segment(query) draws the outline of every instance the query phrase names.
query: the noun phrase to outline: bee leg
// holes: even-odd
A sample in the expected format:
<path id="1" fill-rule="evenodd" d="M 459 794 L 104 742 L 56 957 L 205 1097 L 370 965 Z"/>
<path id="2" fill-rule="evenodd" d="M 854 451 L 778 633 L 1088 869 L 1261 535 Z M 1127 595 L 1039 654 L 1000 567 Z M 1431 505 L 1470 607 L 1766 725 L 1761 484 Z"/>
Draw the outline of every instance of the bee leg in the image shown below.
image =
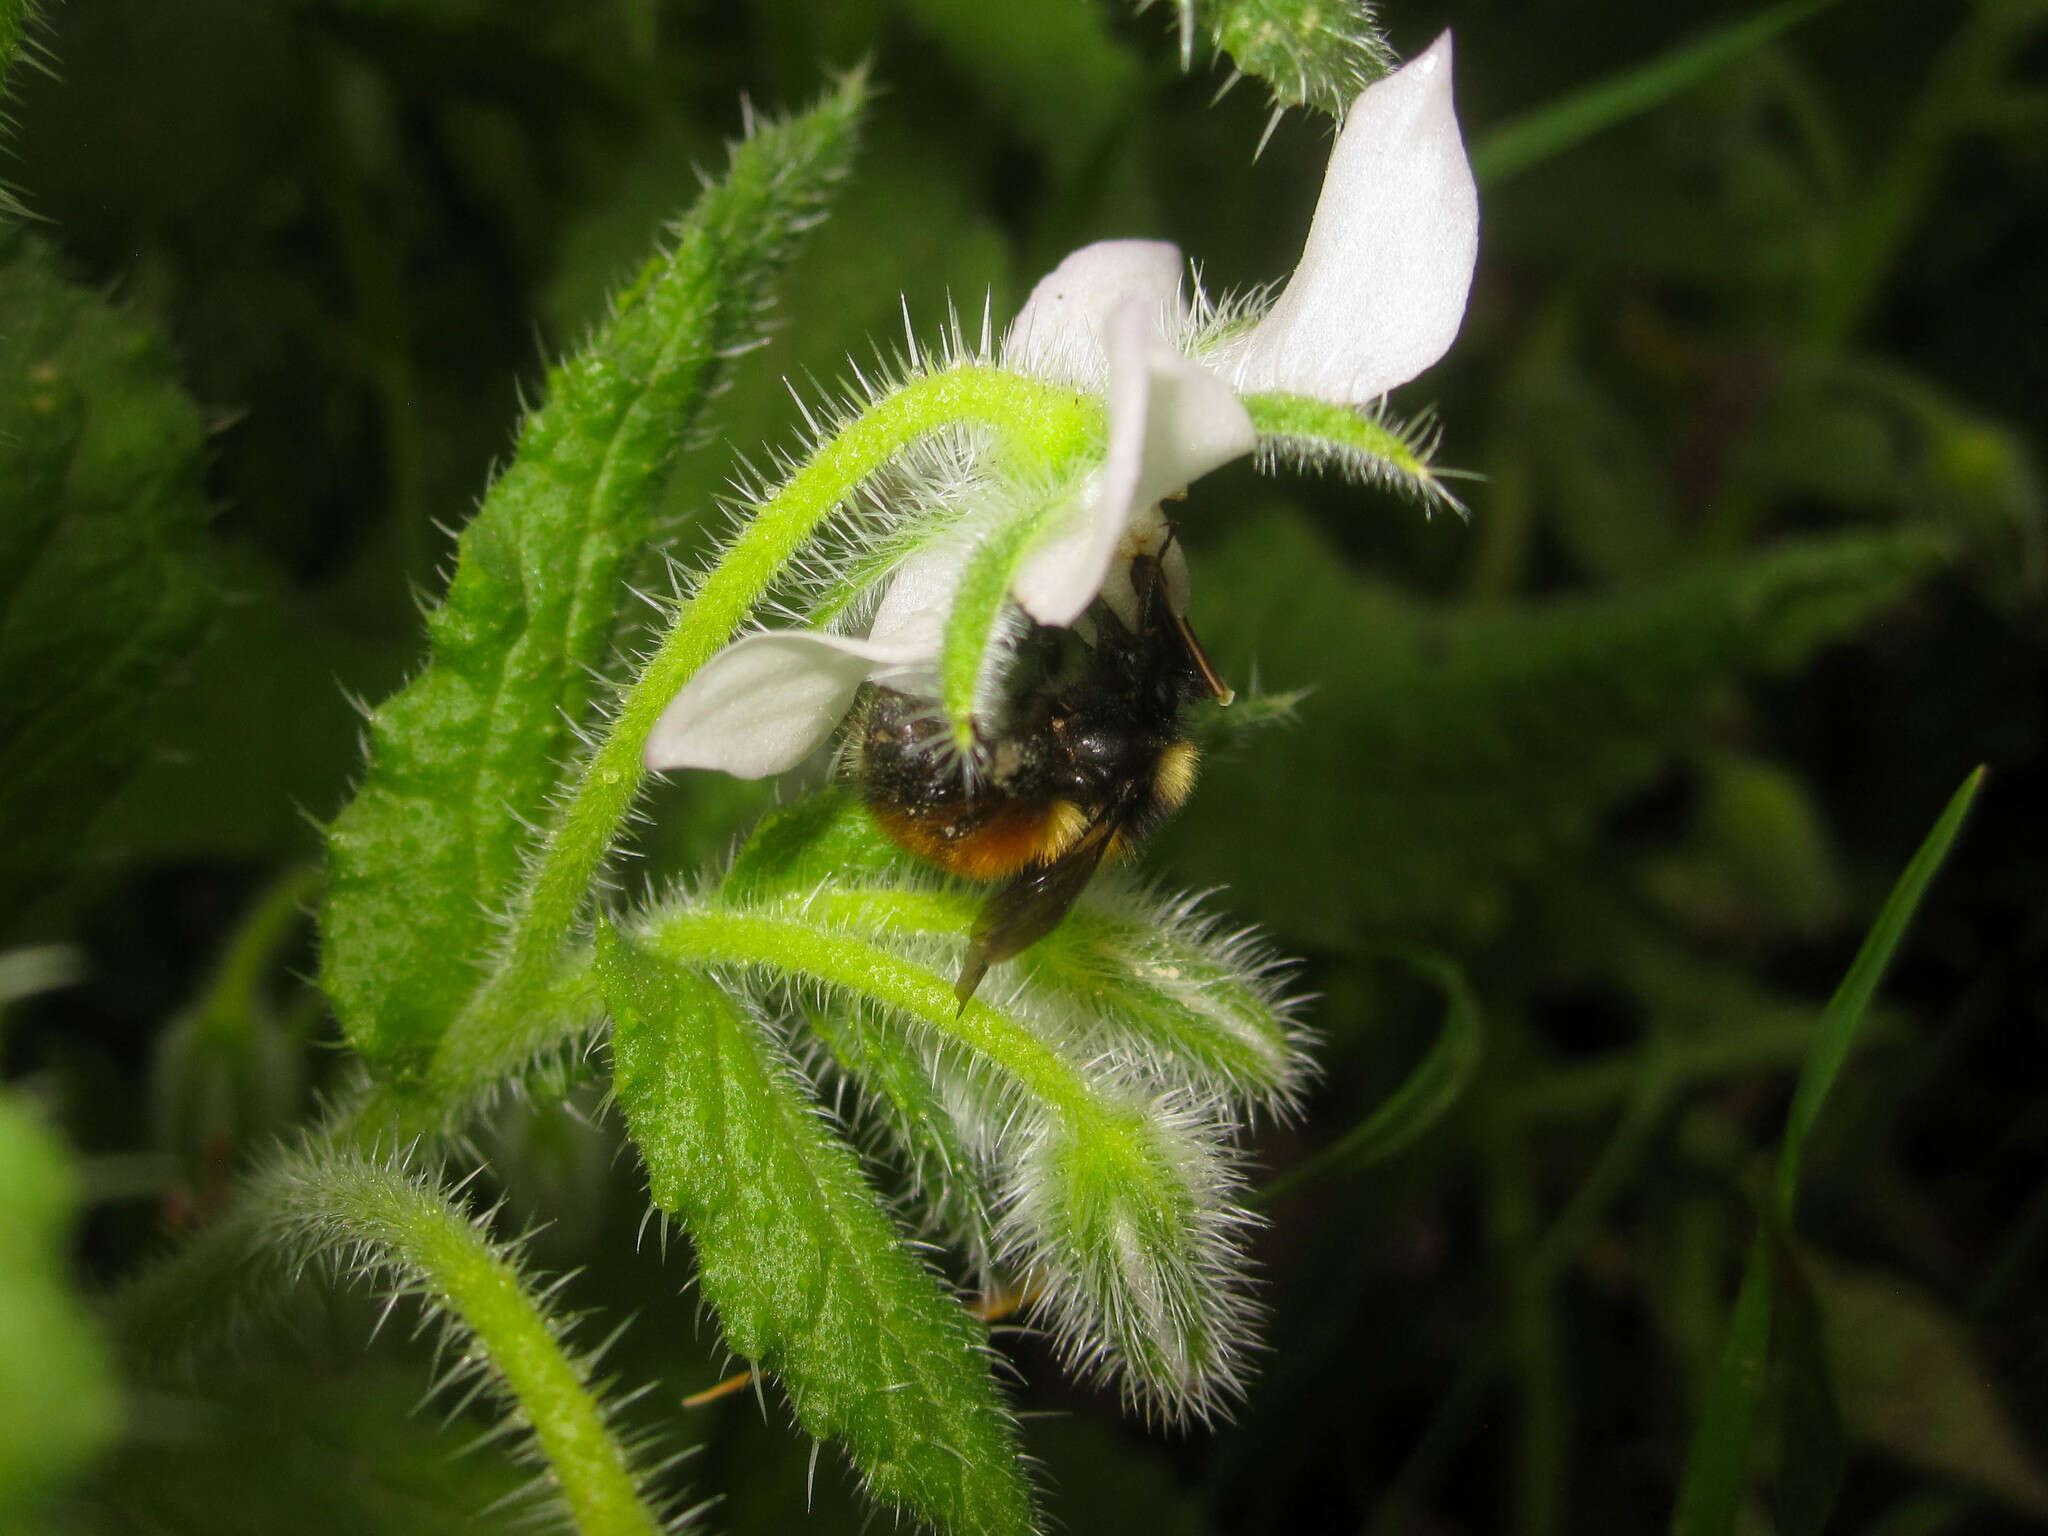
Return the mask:
<path id="1" fill-rule="evenodd" d="M 1050 863 L 1029 867 L 1006 882 L 985 902 L 972 928 L 969 947 L 954 991 L 963 1011 L 992 965 L 1016 956 L 1055 928 L 1074 904 L 1097 869 L 1114 836 L 1115 822 L 1105 817 L 1094 823 L 1071 848 Z"/>

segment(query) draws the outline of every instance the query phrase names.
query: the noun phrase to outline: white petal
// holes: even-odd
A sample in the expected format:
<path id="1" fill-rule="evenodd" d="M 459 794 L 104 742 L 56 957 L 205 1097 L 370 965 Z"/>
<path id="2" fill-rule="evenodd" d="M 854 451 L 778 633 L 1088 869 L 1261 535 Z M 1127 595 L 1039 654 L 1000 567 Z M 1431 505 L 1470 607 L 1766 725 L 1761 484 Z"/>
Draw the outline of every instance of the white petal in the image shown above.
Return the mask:
<path id="1" fill-rule="evenodd" d="M 1364 403 L 1414 376 L 1441 357 L 1455 338 L 1465 309 L 1477 253 L 1478 197 L 1453 107 L 1451 34 L 1446 30 L 1427 51 L 1356 98 L 1337 140 L 1300 262 L 1278 301 L 1228 358 L 1240 391 L 1286 390 L 1346 404 Z"/>
<path id="2" fill-rule="evenodd" d="M 1112 239 L 1076 249 L 1038 283 L 1003 339 L 1001 356 L 1004 367 L 1079 388 L 1101 390 L 1109 368 L 1104 333 L 1111 312 L 1126 299 L 1138 299 L 1169 334 L 1188 314 L 1180 292 L 1184 262 L 1178 248 L 1166 242 Z"/>
<path id="3" fill-rule="evenodd" d="M 823 744 L 849 708 L 872 666 L 905 661 L 905 653 L 898 647 L 802 631 L 770 631 L 742 637 L 714 656 L 666 707 L 648 736 L 642 759 L 649 769 L 709 768 L 751 780 L 790 770 Z"/>
<path id="4" fill-rule="evenodd" d="M 1144 298 L 1130 298 L 1116 306 L 1105 326 L 1110 361 L 1108 398 L 1109 442 L 1106 458 L 1079 511 L 1026 558 L 1011 593 L 1034 619 L 1049 625 L 1071 625 L 1101 590 L 1134 517 L 1211 470 L 1252 450 L 1257 439 L 1248 415 L 1229 386 L 1209 370 L 1159 340 Z"/>
<path id="5" fill-rule="evenodd" d="M 955 541 L 917 551 L 900 563 L 878 607 L 870 629 L 869 644 L 879 658 L 871 675 L 901 690 L 921 695 L 937 691 L 937 662 L 952 604 L 974 547 L 971 541 Z"/>
<path id="6" fill-rule="evenodd" d="M 973 547 L 969 542 L 956 541 L 917 550 L 898 565 L 873 618 L 869 638 L 871 643 L 909 649 L 923 648 L 935 656 L 944 623 Z"/>

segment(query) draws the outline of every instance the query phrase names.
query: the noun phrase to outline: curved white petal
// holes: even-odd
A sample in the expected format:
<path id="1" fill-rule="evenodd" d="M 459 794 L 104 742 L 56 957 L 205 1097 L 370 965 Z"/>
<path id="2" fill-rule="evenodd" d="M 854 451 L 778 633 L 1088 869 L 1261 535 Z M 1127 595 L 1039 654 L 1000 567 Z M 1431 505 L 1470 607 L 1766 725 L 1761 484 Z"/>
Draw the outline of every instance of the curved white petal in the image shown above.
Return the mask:
<path id="1" fill-rule="evenodd" d="M 1000 355 L 1004 367 L 1078 388 L 1100 390 L 1109 371 L 1105 331 L 1111 314 L 1121 302 L 1137 299 L 1163 328 L 1182 322 L 1189 311 L 1180 291 L 1184 263 L 1178 247 L 1166 242 L 1111 239 L 1076 249 L 1039 282 L 1004 336 Z"/>
<path id="2" fill-rule="evenodd" d="M 1032 618 L 1049 625 L 1071 625 L 1103 587 L 1134 517 L 1204 474 L 1252 450 L 1257 440 L 1251 421 L 1233 391 L 1218 376 L 1159 340 L 1146 298 L 1134 295 L 1115 306 L 1104 327 L 1109 356 L 1109 449 L 1079 511 L 1025 559 L 1011 593 Z"/>
<path id="3" fill-rule="evenodd" d="M 1368 87 L 1354 102 L 1336 142 L 1300 263 L 1272 309 L 1226 358 L 1241 391 L 1286 390 L 1345 404 L 1362 403 L 1413 377 L 1441 357 L 1455 338 L 1465 309 L 1477 253 L 1478 196 L 1453 107 L 1451 34 L 1446 30 L 1429 49 L 1394 74 Z"/>
<path id="4" fill-rule="evenodd" d="M 849 708 L 872 667 L 910 660 L 902 647 L 809 632 L 773 631 L 744 636 L 713 657 L 666 707 L 648 736 L 642 760 L 649 769 L 710 768 L 751 780 L 791 770 L 822 745 Z"/>

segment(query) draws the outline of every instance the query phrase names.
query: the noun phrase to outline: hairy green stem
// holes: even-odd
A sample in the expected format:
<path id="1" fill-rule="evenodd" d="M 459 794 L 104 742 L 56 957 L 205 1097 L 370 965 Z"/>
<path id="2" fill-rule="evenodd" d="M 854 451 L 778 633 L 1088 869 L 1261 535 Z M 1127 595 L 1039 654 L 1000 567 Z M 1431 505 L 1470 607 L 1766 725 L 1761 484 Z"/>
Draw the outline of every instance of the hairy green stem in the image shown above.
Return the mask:
<path id="1" fill-rule="evenodd" d="M 388 1159 L 317 1141 L 300 1151 L 272 1160 L 249 1175 L 233 1208 L 172 1256 L 115 1295 L 109 1319 L 127 1356 L 140 1369 L 158 1361 L 166 1348 L 181 1356 L 226 1331 L 294 1284 L 307 1253 L 327 1253 L 360 1269 L 380 1267 L 448 1313 L 473 1335 L 484 1359 L 533 1431 L 582 1536 L 652 1536 L 662 1528 L 642 1498 L 630 1465 L 588 1383 L 586 1369 L 563 1351 L 557 1322 L 528 1290 L 510 1249 L 494 1241 L 437 1186 L 409 1174 Z"/>
<path id="2" fill-rule="evenodd" d="M 579 1366 L 566 1354 L 557 1336 L 559 1326 L 531 1294 L 507 1250 L 494 1242 L 439 1189 L 388 1163 L 348 1156 L 304 1155 L 290 1159 L 274 1188 L 293 1199 L 291 1210 L 270 1212 L 273 1224 L 305 1233 L 327 1247 L 343 1251 L 356 1242 L 374 1245 L 378 1262 L 418 1287 L 432 1305 L 447 1307 L 474 1336 L 488 1364 L 532 1428 L 581 1536 L 655 1536 L 661 1527 L 643 1500 L 623 1450 L 612 1434 Z"/>

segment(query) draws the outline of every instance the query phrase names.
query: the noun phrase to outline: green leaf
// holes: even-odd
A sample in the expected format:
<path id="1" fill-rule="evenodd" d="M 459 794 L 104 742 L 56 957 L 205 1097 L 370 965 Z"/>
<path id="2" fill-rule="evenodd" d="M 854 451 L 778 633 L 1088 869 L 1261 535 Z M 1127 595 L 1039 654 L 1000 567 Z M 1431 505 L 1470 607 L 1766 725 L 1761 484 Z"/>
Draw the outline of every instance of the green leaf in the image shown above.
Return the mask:
<path id="1" fill-rule="evenodd" d="M 1789 0 L 1692 40 L 1648 62 L 1592 84 L 1488 132 L 1477 144 L 1471 158 L 1480 185 L 1496 185 L 1600 132 L 1663 103 L 1825 7 L 1834 0 Z"/>
<path id="2" fill-rule="evenodd" d="M 902 1240 L 863 1181 L 852 1153 L 832 1133 L 753 1019 L 711 983 L 604 930 L 599 937 L 598 970 L 615 1019 L 615 1087 L 659 1207 L 682 1218 L 697 1251 L 701 1285 L 733 1350 L 781 1379 L 805 1431 L 841 1441 L 877 1502 L 904 1508 L 950 1533 L 1023 1533 L 1034 1527 L 1030 1493 L 1018 1463 L 1015 1433 L 990 1379 L 985 1328 L 947 1296 Z"/>
<path id="3" fill-rule="evenodd" d="M 7 74 L 20 59 L 23 53 L 31 50 L 34 27 L 39 19 L 39 6 L 36 0 L 0 0 L 0 86 L 4 86 Z"/>
<path id="4" fill-rule="evenodd" d="M 1947 530 L 1974 576 L 1996 598 L 2010 605 L 2038 594 L 2048 570 L 2048 515 L 2034 458 L 2024 438 L 1975 405 L 1949 395 L 1916 373 L 1880 359 L 1806 352 L 1786 357 L 1768 409 L 1734 466 L 1745 495 L 1760 503 L 1818 499 L 1867 516 L 1908 518 Z"/>
<path id="5" fill-rule="evenodd" d="M 360 793 L 329 830 L 330 891 L 323 915 L 323 980 L 353 1043 L 380 1062 L 414 1060 L 435 1041 L 478 984 L 537 826 L 549 820 L 556 786 L 596 703 L 598 683 L 632 600 L 623 582 L 657 527 L 660 486 L 724 372 L 724 360 L 756 333 L 769 279 L 846 167 L 865 89 L 852 78 L 806 115 L 762 129 L 734 151 L 726 178 L 706 191 L 666 249 L 618 299 L 614 314 L 580 353 L 549 373 L 546 403 L 524 423 L 516 456 L 462 536 L 447 600 L 428 619 L 433 656 L 425 670 L 370 719 L 371 765 Z"/>
<path id="6" fill-rule="evenodd" d="M 993 1282 L 997 1271 L 993 1248 L 1001 1199 L 976 1155 L 957 1103 L 948 1102 L 949 1081 L 913 1038 L 873 1018 L 870 1011 L 836 998 L 805 1011 L 804 1020 L 832 1054 L 833 1063 L 884 1113 L 884 1123 L 896 1146 L 918 1211 L 968 1256 L 972 1274 Z"/>
<path id="7" fill-rule="evenodd" d="M 734 857 L 721 889 L 731 899 L 760 899 L 807 890 L 830 881 L 859 882 L 905 874 L 918 868 L 914 860 L 886 839 L 861 800 L 850 794 L 829 791 L 806 798 L 763 819 Z"/>
<path id="8" fill-rule="evenodd" d="M 1653 855 L 1644 868 L 1645 881 L 1662 907 L 1694 932 L 1753 932 L 1763 928 L 1817 936 L 1839 921 L 1843 904 L 1842 882 L 1821 810 L 1798 776 L 1782 766 L 1745 753 L 1710 749 L 1695 759 L 1699 797 L 1686 840 L 1680 847 Z"/>
<path id="9" fill-rule="evenodd" d="M 80 1201 L 77 1177 L 61 1146 L 22 1098 L 0 1095 L 0 1300 L 0 1527 L 26 1512 L 35 1499 L 70 1477 L 114 1437 L 120 1408 L 105 1342 L 71 1289 L 66 1273 L 70 1230 Z"/>
<path id="10" fill-rule="evenodd" d="M 1292 518 L 1255 518 L 1195 565 L 1196 623 L 1225 676 L 1263 676 L 1271 687 L 1313 686 L 1299 730 L 1264 734 L 1212 765 L 1202 788 L 1161 840 L 1190 883 L 1226 885 L 1288 940 L 1344 948 L 1369 933 L 1460 940 L 1497 922 L 1519 887 L 1555 877 L 1558 860 L 1594 844 L 1607 811 L 1650 784 L 1741 677 L 1794 667 L 1821 645 L 1855 632 L 1940 562 L 1939 541 L 1911 528 L 1784 543 L 1744 561 L 1703 566 L 1621 593 L 1469 607 L 1431 605 L 1354 574 L 1330 542 Z M 1273 785 L 1342 786 L 1306 809 L 1276 798 Z"/>
<path id="11" fill-rule="evenodd" d="M 1826 1321 L 1826 1335 L 1845 1420 L 1854 1434 L 1925 1470 L 1981 1488 L 2038 1520 L 2048 1519 L 2048 1478 L 1993 1389 L 1994 1375 L 1966 1327 L 1934 1298 L 1902 1276 L 1815 1260 L 1807 1266 Z"/>
<path id="12" fill-rule="evenodd" d="M 24 31 L 36 10 L 32 0 L 0 0 L 0 73 L 12 65 L 22 45 Z"/>
<path id="13" fill-rule="evenodd" d="M 1395 1092 L 1331 1146 L 1273 1180 L 1259 1192 L 1262 1203 L 1271 1203 L 1299 1186 L 1338 1168 L 1362 1168 L 1396 1155 L 1428 1131 L 1464 1096 L 1486 1048 L 1483 1013 L 1460 967 L 1446 957 L 1418 948 L 1401 947 L 1392 952 L 1434 983 L 1444 994 L 1445 1014 L 1437 1038 L 1422 1061 Z"/>
<path id="14" fill-rule="evenodd" d="M 0 933 L 13 923 L 30 901 L 68 879 L 82 832 L 149 749 L 140 728 L 146 704 L 205 629 L 216 598 L 206 548 L 207 504 L 202 490 L 205 435 L 198 409 L 173 381 L 167 345 L 96 294 L 63 281 L 47 248 L 19 231 L 0 230 L 0 477 L 7 503 L 0 525 L 0 827 Z"/>

